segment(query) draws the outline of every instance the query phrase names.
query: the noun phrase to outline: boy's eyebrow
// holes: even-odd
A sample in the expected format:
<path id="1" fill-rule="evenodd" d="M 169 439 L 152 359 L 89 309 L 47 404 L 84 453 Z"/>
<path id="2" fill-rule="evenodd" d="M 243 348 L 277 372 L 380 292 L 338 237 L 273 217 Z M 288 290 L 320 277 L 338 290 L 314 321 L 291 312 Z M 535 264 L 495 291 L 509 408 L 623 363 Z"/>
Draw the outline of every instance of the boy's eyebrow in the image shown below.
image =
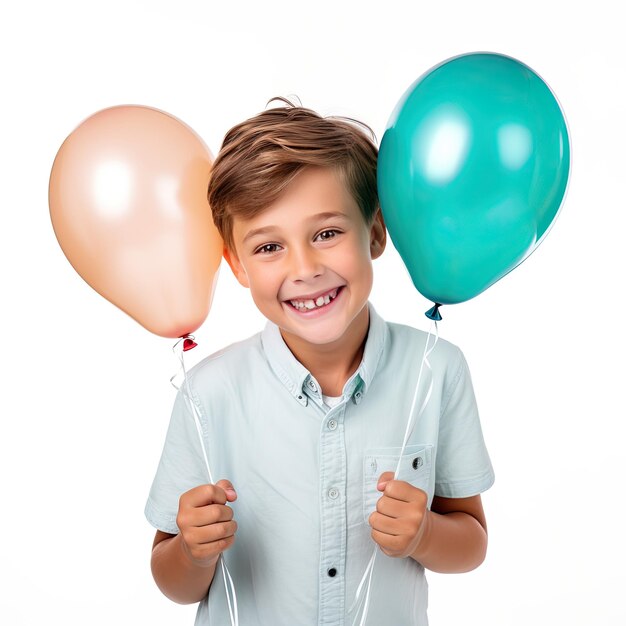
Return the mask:
<path id="1" fill-rule="evenodd" d="M 256 235 L 264 234 L 278 229 L 280 227 L 272 225 L 270 225 L 249 231 L 244 238 L 242 243 L 244 243 L 248 240 Z M 335 217 L 341 217 L 345 218 L 348 216 L 344 213 L 340 212 L 321 212 L 323 213 L 316 214 L 310 217 L 307 221 L 312 222 L 318 221 L 324 219 Z"/>

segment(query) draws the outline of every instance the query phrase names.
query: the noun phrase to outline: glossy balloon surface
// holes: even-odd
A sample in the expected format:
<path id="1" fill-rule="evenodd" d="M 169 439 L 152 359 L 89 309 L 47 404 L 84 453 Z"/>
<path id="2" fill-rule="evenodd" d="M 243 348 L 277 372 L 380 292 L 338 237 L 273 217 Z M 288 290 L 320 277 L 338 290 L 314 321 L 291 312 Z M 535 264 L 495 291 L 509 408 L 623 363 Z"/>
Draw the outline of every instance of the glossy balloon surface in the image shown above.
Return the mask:
<path id="1" fill-rule="evenodd" d="M 456 57 L 437 66 L 415 81 L 402 97 L 391 116 L 380 146 L 378 165 L 378 187 L 381 206 L 389 233 L 411 276 L 415 286 L 427 299 L 444 304 L 458 303 L 476 296 L 517 266 L 537 247 L 547 233 L 561 206 L 569 175 L 570 145 L 566 123 L 557 100 L 543 80 L 523 63 L 507 56 L 489 53 L 478 53 Z"/>
<path id="2" fill-rule="evenodd" d="M 83 121 L 67 138 L 57 153 L 52 169 L 49 188 L 49 207 L 54 230 L 63 251 L 74 268 L 94 289 L 153 333 L 166 337 L 179 337 L 198 328 L 209 312 L 223 250 L 223 243 L 213 222 L 206 195 L 213 157 L 199 136 L 183 122 L 165 112 L 142 106 L 119 106 L 100 111 Z"/>

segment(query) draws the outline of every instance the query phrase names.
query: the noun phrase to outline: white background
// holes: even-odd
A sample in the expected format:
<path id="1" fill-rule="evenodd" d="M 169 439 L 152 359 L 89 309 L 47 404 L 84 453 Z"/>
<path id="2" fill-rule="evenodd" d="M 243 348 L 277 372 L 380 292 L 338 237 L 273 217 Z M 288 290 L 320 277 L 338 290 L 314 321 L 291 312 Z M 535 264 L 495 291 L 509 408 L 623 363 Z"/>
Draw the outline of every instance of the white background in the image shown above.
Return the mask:
<path id="1" fill-rule="evenodd" d="M 116 104 L 146 104 L 172 113 L 197 130 L 215 155 L 228 128 L 261 111 L 272 96 L 293 94 L 323 115 L 348 115 L 371 125 L 380 142 L 390 113 L 405 89 L 430 66 L 463 52 L 495 51 L 516 57 L 537 71 L 553 88 L 566 112 L 573 148 L 573 168 L 565 205 L 546 239 L 531 257 L 497 284 L 469 302 L 443 308 L 440 335 L 462 347 L 471 369 L 486 441 L 496 473 L 496 484 L 482 496 L 489 526 L 489 556 L 479 569 L 462 575 L 429 574 L 431 625 L 624 625 L 624 491 L 623 322 L 625 110 L 623 21 L 612 2 L 489 1 L 345 3 L 148 1 L 68 2 L 4 4 L 0 17 L 2 94 L 0 103 L 2 322 L 3 333 L 0 450 L 0 623 L 10 625 L 192 624 L 196 606 L 179 606 L 163 597 L 152 580 L 148 561 L 154 532 L 143 517 L 143 508 L 161 450 L 174 392 L 168 381 L 177 368 L 169 340 L 152 335 L 92 290 L 72 269 L 54 238 L 46 200 L 53 157 L 68 134 L 91 113 Z M 188 354 L 188 364 L 261 329 L 265 321 L 223 261 L 211 314 L 196 335 L 200 347 Z M 375 286 L 370 298 L 385 319 L 429 329 L 423 313 L 431 305 L 414 288 L 392 244 L 375 264 Z"/>

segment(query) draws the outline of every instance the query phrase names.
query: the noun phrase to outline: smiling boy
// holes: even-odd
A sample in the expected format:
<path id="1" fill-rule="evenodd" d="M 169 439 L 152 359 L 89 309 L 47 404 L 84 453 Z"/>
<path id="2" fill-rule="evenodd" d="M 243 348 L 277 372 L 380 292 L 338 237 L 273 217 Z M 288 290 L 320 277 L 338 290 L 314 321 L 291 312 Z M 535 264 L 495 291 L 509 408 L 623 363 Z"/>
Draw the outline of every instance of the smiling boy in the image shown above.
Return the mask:
<path id="1" fill-rule="evenodd" d="M 484 442 L 466 360 L 456 346 L 440 338 L 431 356 L 432 395 L 404 450 L 397 481 L 393 479 L 427 334 L 422 331 L 382 320 L 368 299 L 373 285 L 372 261 L 384 252 L 387 235 L 376 192 L 376 146 L 358 127 L 340 118 L 326 118 L 285 101 L 289 106 L 267 110 L 228 131 L 213 167 L 208 195 L 215 223 L 225 240 L 224 255 L 239 283 L 250 290 L 254 303 L 267 319 L 265 330 L 207 357 L 187 375 L 213 472 L 225 478 L 209 486 L 193 420 L 180 396 L 175 403 L 163 453 L 146 507 L 146 517 L 157 528 L 152 555 L 152 572 L 161 591 L 179 603 L 200 602 L 195 624 L 228 624 L 229 615 L 223 578 L 213 578 L 221 554 L 234 578 L 241 626 L 349 625 L 356 617 L 348 611 L 376 543 L 382 548 L 372 578 L 367 625 L 423 626 L 428 624 L 425 568 L 440 572 L 466 572 L 480 565 L 486 554 L 487 534 L 480 493 L 493 485 L 494 475 Z"/>
<path id="2" fill-rule="evenodd" d="M 313 374 L 327 396 L 339 396 L 345 382 L 357 368 L 361 360 L 369 321 L 367 303 L 373 281 L 372 259 L 379 257 L 385 247 L 385 227 L 379 210 L 371 228 L 367 226 L 355 201 L 345 189 L 335 170 L 310 166 L 295 177 L 283 194 L 271 207 L 252 220 L 235 222 L 233 232 L 236 253 L 226 250 L 225 255 L 240 283 L 251 290 L 252 299 L 265 317 L 281 328 L 282 337 L 292 353 Z M 313 303 L 321 297 L 322 307 Z M 328 305 L 323 301 L 326 294 L 330 301 Z M 299 308 L 293 307 L 293 302 L 299 303 Z"/>

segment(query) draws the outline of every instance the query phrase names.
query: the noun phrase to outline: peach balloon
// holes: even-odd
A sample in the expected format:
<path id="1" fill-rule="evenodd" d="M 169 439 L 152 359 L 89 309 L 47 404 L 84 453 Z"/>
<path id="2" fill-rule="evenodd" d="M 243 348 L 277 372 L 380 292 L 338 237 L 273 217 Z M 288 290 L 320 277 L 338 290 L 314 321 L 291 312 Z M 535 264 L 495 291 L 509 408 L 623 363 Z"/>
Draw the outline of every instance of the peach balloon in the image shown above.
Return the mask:
<path id="1" fill-rule="evenodd" d="M 223 242 L 213 222 L 206 195 L 213 156 L 200 137 L 182 121 L 160 110 L 139 105 L 124 105 L 101 110 L 83 121 L 66 139 L 57 153 L 51 172 L 49 191 L 49 207 L 54 231 L 64 253 L 76 271 L 99 293 L 153 333 L 168 338 L 180 337 L 197 329 L 208 316 L 222 259 Z"/>

